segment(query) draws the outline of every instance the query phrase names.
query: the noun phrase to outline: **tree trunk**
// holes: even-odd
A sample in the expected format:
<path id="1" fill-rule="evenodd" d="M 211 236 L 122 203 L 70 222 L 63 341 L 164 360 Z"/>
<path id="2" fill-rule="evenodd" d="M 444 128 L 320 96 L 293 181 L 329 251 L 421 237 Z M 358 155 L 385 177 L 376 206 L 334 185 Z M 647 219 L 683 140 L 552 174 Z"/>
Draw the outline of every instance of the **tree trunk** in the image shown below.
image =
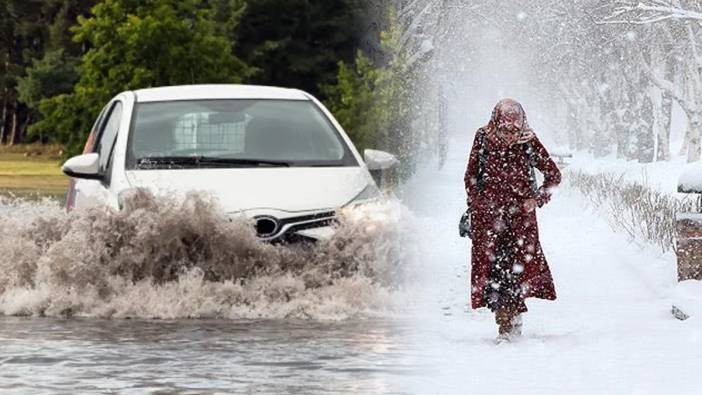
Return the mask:
<path id="1" fill-rule="evenodd" d="M 662 90 L 662 99 L 660 113 L 660 119 L 658 135 L 658 142 L 657 159 L 667 161 L 671 159 L 670 143 L 672 120 L 672 110 L 673 98 L 669 91 Z M 673 48 L 671 44 L 664 45 L 664 54 L 668 54 L 665 58 L 665 77 L 667 81 L 675 81 L 675 70 L 676 62 L 675 57 L 671 55 Z"/>
<path id="2" fill-rule="evenodd" d="M 688 119 L 687 123 L 687 127 L 684 134 L 683 139 L 679 153 L 680 156 L 686 155 L 688 150 L 689 143 L 691 134 L 691 129 L 690 118 L 689 114 L 686 113 Z"/>
<path id="3" fill-rule="evenodd" d="M 641 97 L 641 106 L 637 140 L 637 158 L 640 163 L 651 163 L 654 159 L 654 127 L 653 106 L 653 102 L 650 96 L 645 92 Z"/>
<path id="4" fill-rule="evenodd" d="M 670 160 L 671 153 L 670 150 L 670 143 L 672 112 L 672 103 L 673 101 L 671 95 L 665 91 L 663 91 L 660 112 L 658 133 L 657 134 L 657 154 L 656 159 L 660 161 L 666 161 Z"/>
<path id="5" fill-rule="evenodd" d="M 568 109 L 567 122 L 567 126 L 569 133 L 570 146 L 576 150 L 582 150 L 580 127 L 577 120 L 576 116 L 574 113 L 574 107 L 569 104 Z"/>
<path id="6" fill-rule="evenodd" d="M 10 145 L 14 145 L 19 143 L 19 129 L 20 131 L 19 109 L 17 105 L 16 105 L 13 110 L 11 117 L 11 124 L 10 137 L 8 143 Z"/>
<path id="7" fill-rule="evenodd" d="M 27 134 L 27 131 L 28 127 L 32 121 L 32 117 L 31 113 L 29 109 L 27 109 L 27 113 L 19 131 L 19 141 L 22 142 L 27 142 L 26 138 Z"/>
<path id="8" fill-rule="evenodd" d="M 438 145 L 439 165 L 439 169 L 442 169 L 445 164 L 447 158 L 448 148 L 448 101 L 444 87 L 440 85 L 439 90 L 439 101 L 438 108 L 439 112 L 438 129 Z"/>
<path id="9" fill-rule="evenodd" d="M 7 138 L 7 134 L 8 126 L 7 128 L 8 120 L 8 101 L 6 95 L 3 100 L 2 110 L 2 114 L 0 117 L 0 144 L 5 144 Z"/>
<path id="10" fill-rule="evenodd" d="M 689 123 L 689 139 L 687 155 L 687 162 L 693 162 L 700 160 L 700 134 L 702 127 L 702 111 L 698 110 L 695 110 L 688 115 Z"/>
<path id="11" fill-rule="evenodd" d="M 12 122 L 12 127 L 10 136 L 9 145 L 15 145 L 21 143 L 23 140 L 26 129 L 30 120 L 29 117 L 29 109 L 24 105 L 16 101 L 15 105 L 15 109 L 13 113 Z"/>

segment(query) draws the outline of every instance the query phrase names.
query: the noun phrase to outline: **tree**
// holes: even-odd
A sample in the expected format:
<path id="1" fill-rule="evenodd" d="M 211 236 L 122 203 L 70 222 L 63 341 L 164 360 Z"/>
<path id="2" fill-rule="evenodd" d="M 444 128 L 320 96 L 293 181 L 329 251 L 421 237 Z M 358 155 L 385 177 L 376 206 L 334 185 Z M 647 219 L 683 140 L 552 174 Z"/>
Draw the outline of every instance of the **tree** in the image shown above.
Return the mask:
<path id="1" fill-rule="evenodd" d="M 31 111 L 28 115 L 29 120 L 37 117 L 40 103 L 44 99 L 68 92 L 72 90 L 79 77 L 77 69 L 77 59 L 66 55 L 62 49 L 54 51 L 48 52 L 40 60 L 34 60 L 31 67 L 26 70 L 26 76 L 18 79 L 17 90 L 19 100 L 28 106 Z M 43 135 L 39 138 L 43 140 Z"/>
<path id="2" fill-rule="evenodd" d="M 0 144 L 6 143 L 9 127 L 9 120 L 13 98 L 13 94 L 17 70 L 15 66 L 11 61 L 15 44 L 15 25 L 14 20 L 10 14 L 8 7 L 9 3 L 3 1 L 0 5 L 0 94 L 2 105 L 0 116 Z"/>
<path id="3" fill-rule="evenodd" d="M 17 81 L 23 74 L 26 66 L 42 48 L 44 22 L 41 15 L 35 12 L 42 4 L 37 0 L 7 0 L 0 5 L 0 17 L 2 26 L 3 60 L 3 99 L 2 122 L 0 126 L 0 140 L 12 144 L 18 143 L 21 139 L 30 120 L 27 116 L 27 106 L 19 101 L 16 90 Z"/>
<path id="4" fill-rule="evenodd" d="M 377 143 L 380 132 L 385 128 L 387 120 L 386 109 L 379 105 L 382 100 L 380 88 L 382 70 L 375 67 L 363 53 L 359 52 L 355 61 L 351 66 L 343 62 L 339 62 L 338 79 L 337 83 L 326 87 L 325 92 L 328 97 L 328 105 L 335 117 L 344 128 L 359 150 L 373 147 Z"/>
<path id="5" fill-rule="evenodd" d="M 376 64 L 359 51 L 352 66 L 340 61 L 338 76 L 335 84 L 325 86 L 324 91 L 328 97 L 327 104 L 359 149 L 374 148 L 386 150 L 398 156 L 402 164 L 400 177 L 408 177 L 413 171 L 416 163 L 414 159 L 420 144 L 424 139 L 422 135 L 414 132 L 412 128 L 414 104 L 411 97 L 411 92 L 415 92 L 417 82 L 408 65 L 407 53 L 400 50 L 401 31 L 392 13 L 390 14 L 387 32 L 381 33 L 382 63 Z"/>
<path id="6" fill-rule="evenodd" d="M 79 152 L 92 124 L 100 109 L 112 96 L 122 91 L 164 85 L 207 83 L 234 83 L 242 81 L 249 72 L 248 67 L 232 53 L 233 44 L 215 24 L 212 11 L 202 0 L 156 0 L 145 2 L 134 0 L 103 0 L 92 9 L 93 17 L 78 17 L 78 25 L 72 29 L 75 42 L 90 49 L 82 56 L 79 68 L 80 78 L 71 93 L 58 95 L 41 101 L 39 106 L 43 119 L 33 126 L 32 132 L 49 135 L 66 146 L 65 154 L 70 155 Z"/>
<path id="7" fill-rule="evenodd" d="M 2 58 L 2 81 L 0 81 L 0 96 L 2 104 L 2 117 L 0 123 L 0 142 L 16 143 L 24 140 L 27 127 L 38 118 L 37 106 L 40 99 L 55 94 L 70 91 L 77 78 L 75 68 L 81 49 L 77 44 L 71 44 L 68 26 L 74 24 L 77 16 L 87 11 L 94 0 L 9 0 L 0 4 L 0 58 Z"/>
<path id="8" fill-rule="evenodd" d="M 689 4 L 679 0 L 664 1 L 660 0 L 649 0 L 645 1 L 618 1 L 609 15 L 602 18 L 602 23 L 615 25 L 640 26 L 647 28 L 654 25 L 659 26 L 657 35 L 638 50 L 637 63 L 654 85 L 663 92 L 662 111 L 662 123 L 669 126 L 670 99 L 676 100 L 688 118 L 688 130 L 685 137 L 684 147 L 686 147 L 688 161 L 696 161 L 700 159 L 702 132 L 702 65 L 701 49 L 699 43 L 702 32 L 698 22 L 702 20 L 702 10 L 695 10 L 690 7 L 701 7 L 697 2 Z M 679 57 L 680 64 L 673 64 L 675 47 L 692 56 Z M 645 56 L 649 48 L 653 48 L 654 56 Z M 682 73 L 683 78 L 675 79 L 674 72 Z M 672 29 L 674 28 L 679 38 L 673 38 Z M 669 149 L 667 144 L 658 143 L 665 150 Z M 655 56 L 655 50 L 662 51 L 662 55 Z M 682 80 L 685 86 L 679 85 Z"/>
<path id="9" fill-rule="evenodd" d="M 619 1 L 615 2 L 614 8 L 610 15 L 603 20 L 607 23 L 620 24 L 635 24 L 642 25 L 674 20 L 685 20 L 702 21 L 702 12 L 690 9 L 683 6 L 679 0 L 637 0 L 635 1 L 629 0 Z"/>
<path id="10" fill-rule="evenodd" d="M 363 6 L 363 0 L 258 0 L 248 3 L 233 36 L 239 44 L 235 52 L 248 64 L 256 68 L 256 73 L 248 80 L 256 84 L 284 86 L 298 88 L 323 97 L 322 86 L 332 84 L 336 78 L 339 60 L 348 63 L 352 63 L 364 32 L 356 28 L 360 23 Z"/>

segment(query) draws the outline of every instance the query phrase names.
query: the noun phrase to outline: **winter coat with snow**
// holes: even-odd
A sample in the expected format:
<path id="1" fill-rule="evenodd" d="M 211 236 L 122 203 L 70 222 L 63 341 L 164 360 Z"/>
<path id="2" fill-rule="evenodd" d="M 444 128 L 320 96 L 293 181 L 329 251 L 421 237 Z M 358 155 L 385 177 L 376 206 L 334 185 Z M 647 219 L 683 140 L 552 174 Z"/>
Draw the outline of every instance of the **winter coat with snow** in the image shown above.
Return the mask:
<path id="1" fill-rule="evenodd" d="M 505 232 L 514 241 L 513 262 L 513 272 L 518 273 L 523 297 L 533 297 L 551 300 L 557 299 L 551 273 L 540 245 L 536 210 L 528 211 L 524 208 L 524 202 L 533 197 L 540 208 L 550 200 L 550 190 L 560 183 L 561 175 L 557 166 L 536 136 L 526 144 L 514 144 L 509 146 L 488 134 L 487 127 L 477 130 L 464 179 L 471 215 L 472 237 L 471 266 L 471 304 L 474 309 L 486 306 L 485 294 L 489 281 L 491 266 L 496 257 L 498 236 Z M 534 192 L 529 161 L 544 175 L 544 183 Z M 484 150 L 481 161 L 478 152 Z"/>

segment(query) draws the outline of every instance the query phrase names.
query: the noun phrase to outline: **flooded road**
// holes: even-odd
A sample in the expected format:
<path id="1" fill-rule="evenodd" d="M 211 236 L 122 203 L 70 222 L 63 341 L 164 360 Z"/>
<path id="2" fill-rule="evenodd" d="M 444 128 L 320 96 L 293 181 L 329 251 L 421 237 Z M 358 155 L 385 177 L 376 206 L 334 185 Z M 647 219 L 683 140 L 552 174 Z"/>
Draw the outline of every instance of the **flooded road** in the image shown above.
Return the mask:
<path id="1" fill-rule="evenodd" d="M 162 321 L 0 317 L 0 392 L 19 394 L 56 393 L 185 394 L 209 394 L 224 393 L 247 394 L 392 394 L 409 393 L 408 379 L 419 376 L 422 370 L 411 350 L 408 325 L 400 321 L 364 320 L 338 322 L 280 321 L 184 320 Z"/>
<path id="2" fill-rule="evenodd" d="M 404 215 L 399 204 L 384 204 L 370 211 L 341 213 L 335 238 L 313 245 L 275 245 L 259 242 L 249 224 L 231 220 L 206 196 L 191 196 L 181 200 L 145 196 L 130 202 L 120 211 L 98 208 L 66 214 L 54 201 L 0 201 L 0 393 L 20 394 L 55 393 L 182 394 L 252 393 L 259 394 L 411 394 L 410 383 L 424 369 L 418 366 L 406 312 L 411 303 L 412 247 L 407 226 L 398 226 Z"/>

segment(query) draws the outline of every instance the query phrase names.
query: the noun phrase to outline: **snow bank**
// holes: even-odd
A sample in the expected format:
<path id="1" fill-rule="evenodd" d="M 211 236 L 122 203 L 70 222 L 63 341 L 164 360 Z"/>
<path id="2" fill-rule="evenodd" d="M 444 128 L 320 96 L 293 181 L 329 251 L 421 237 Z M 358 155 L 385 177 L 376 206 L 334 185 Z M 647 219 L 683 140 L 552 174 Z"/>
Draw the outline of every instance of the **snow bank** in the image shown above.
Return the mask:
<path id="1" fill-rule="evenodd" d="M 635 182 L 661 192 L 675 194 L 678 190 L 678 179 L 686 167 L 687 163 L 686 158 L 682 156 L 673 157 L 670 161 L 666 161 L 647 163 L 641 163 L 631 160 L 619 159 L 613 154 L 600 158 L 596 158 L 592 155 L 586 152 L 578 151 L 570 161 L 569 169 L 576 169 L 590 174 L 609 173 L 620 175 L 624 181 Z M 702 185 L 701 181 L 698 185 Z"/>
<path id="2" fill-rule="evenodd" d="M 702 162 L 696 162 L 685 165 L 683 169 L 678 181 L 678 192 L 687 193 L 702 193 Z"/>
<path id="3" fill-rule="evenodd" d="M 694 280 L 686 280 L 677 284 L 672 293 L 672 304 L 683 313 L 690 318 L 701 319 L 697 317 L 702 317 L 702 281 Z"/>

